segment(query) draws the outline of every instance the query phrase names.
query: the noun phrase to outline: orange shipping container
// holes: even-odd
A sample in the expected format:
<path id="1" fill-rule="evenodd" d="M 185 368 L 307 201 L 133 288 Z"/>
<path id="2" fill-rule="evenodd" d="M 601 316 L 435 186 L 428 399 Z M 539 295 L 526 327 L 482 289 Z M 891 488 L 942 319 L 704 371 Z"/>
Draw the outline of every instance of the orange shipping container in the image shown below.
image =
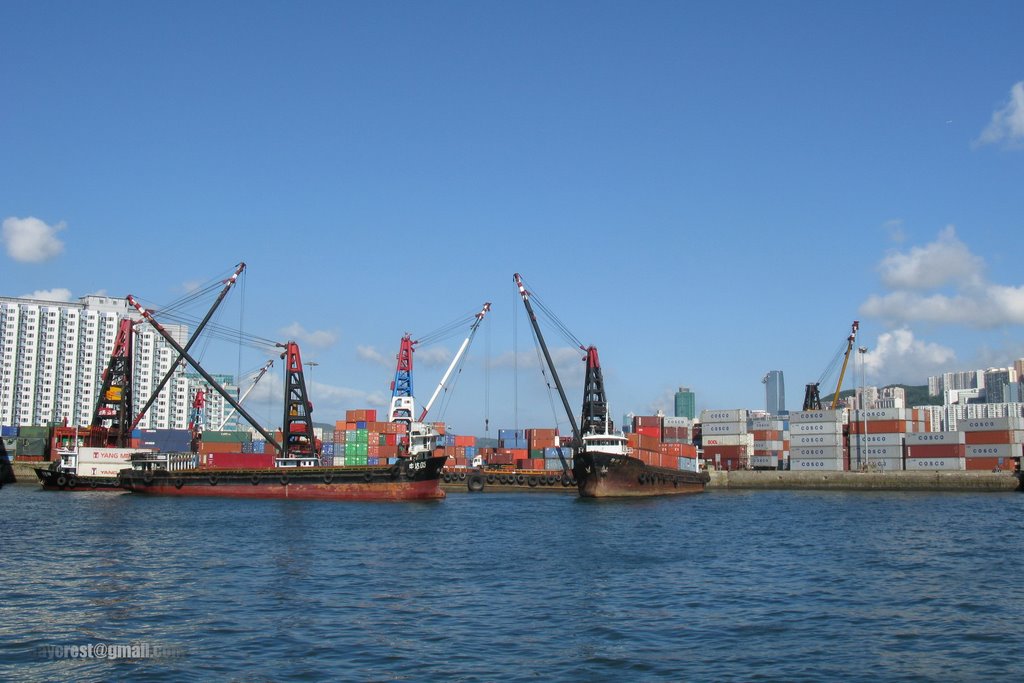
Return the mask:
<path id="1" fill-rule="evenodd" d="M 992 471 L 998 469 L 1004 471 L 1014 471 L 1016 467 L 1015 460 L 1011 458 L 991 458 L 984 457 L 980 458 L 965 458 L 966 469 L 971 470 Z"/>
<path id="2" fill-rule="evenodd" d="M 907 427 L 911 424 L 906 420 L 867 420 L 869 421 L 853 422 L 850 423 L 850 434 L 895 433 L 911 433 Z"/>

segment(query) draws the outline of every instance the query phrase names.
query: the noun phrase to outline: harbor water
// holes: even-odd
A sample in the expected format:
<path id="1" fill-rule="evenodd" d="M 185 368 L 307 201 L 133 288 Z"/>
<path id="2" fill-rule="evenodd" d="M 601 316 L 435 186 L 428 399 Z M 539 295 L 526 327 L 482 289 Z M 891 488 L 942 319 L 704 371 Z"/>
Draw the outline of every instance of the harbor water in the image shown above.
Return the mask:
<path id="1" fill-rule="evenodd" d="M 409 504 L 150 498 L 131 494 L 49 493 L 21 484 L 0 489 L 2 594 L 0 598 L 0 680 L 146 680 L 662 681 L 698 680 L 843 681 L 1021 680 L 1020 626 L 1024 621 L 1024 495 L 1017 493 L 714 491 L 685 497 L 638 500 L 581 500 L 572 495 L 454 494 L 440 502 Z"/>

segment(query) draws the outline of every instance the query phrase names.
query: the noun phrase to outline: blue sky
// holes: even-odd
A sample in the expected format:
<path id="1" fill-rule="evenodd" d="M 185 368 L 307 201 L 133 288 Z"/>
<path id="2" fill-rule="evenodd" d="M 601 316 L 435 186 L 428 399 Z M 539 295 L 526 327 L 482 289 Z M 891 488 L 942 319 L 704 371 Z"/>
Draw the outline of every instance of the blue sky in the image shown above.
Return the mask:
<path id="1" fill-rule="evenodd" d="M 764 372 L 785 371 L 788 408 L 799 408 L 805 383 L 819 378 L 857 318 L 867 353 L 855 381 L 924 383 L 929 373 L 1011 363 L 1024 355 L 1024 285 L 1019 267 L 1024 216 L 1024 4 L 1017 2 L 316 2 L 8 2 L 0 3 L 0 177 L 0 294 L 72 300 L 95 291 L 165 304 L 245 260 L 244 285 L 225 302 L 220 322 L 266 338 L 299 340 L 304 360 L 315 360 L 311 392 L 317 420 L 332 421 L 346 410 L 385 402 L 401 334 L 421 336 L 494 303 L 442 417 L 464 433 L 548 424 L 565 420 L 545 392 L 512 275 L 519 272 L 581 342 L 599 346 L 613 413 L 671 411 L 671 394 L 682 384 L 696 391 L 698 408 L 764 407 Z M 415 393 L 426 401 L 462 333 L 416 353 Z M 229 373 L 258 367 L 267 356 L 211 343 L 206 369 Z M 582 364 L 551 331 L 574 406 L 581 396 Z M 252 412 L 278 420 L 280 362 Z"/>

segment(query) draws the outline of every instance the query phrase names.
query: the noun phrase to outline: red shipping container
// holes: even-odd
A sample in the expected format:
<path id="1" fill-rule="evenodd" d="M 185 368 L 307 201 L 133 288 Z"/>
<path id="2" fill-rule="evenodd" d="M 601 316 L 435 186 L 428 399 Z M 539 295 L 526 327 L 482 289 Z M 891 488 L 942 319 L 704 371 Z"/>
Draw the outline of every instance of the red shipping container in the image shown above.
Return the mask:
<path id="1" fill-rule="evenodd" d="M 961 458 L 965 457 L 966 448 L 964 444 L 915 444 L 906 446 L 907 458 Z"/>
<path id="2" fill-rule="evenodd" d="M 985 431 L 965 432 L 965 444 L 1007 444 L 1022 443 L 1021 432 L 1014 430 L 1007 431 Z"/>
<path id="3" fill-rule="evenodd" d="M 636 433 L 644 435 L 660 441 L 662 437 L 662 433 L 660 425 L 656 426 L 644 425 L 636 427 Z"/>
<path id="4" fill-rule="evenodd" d="M 634 416 L 633 420 L 634 428 L 638 430 L 641 427 L 646 427 L 644 426 L 661 428 L 663 421 L 663 416 Z"/>
<path id="5" fill-rule="evenodd" d="M 909 429 L 910 423 L 906 420 L 870 420 L 866 421 L 857 421 L 851 422 L 849 426 L 851 434 L 893 433 L 911 433 Z"/>

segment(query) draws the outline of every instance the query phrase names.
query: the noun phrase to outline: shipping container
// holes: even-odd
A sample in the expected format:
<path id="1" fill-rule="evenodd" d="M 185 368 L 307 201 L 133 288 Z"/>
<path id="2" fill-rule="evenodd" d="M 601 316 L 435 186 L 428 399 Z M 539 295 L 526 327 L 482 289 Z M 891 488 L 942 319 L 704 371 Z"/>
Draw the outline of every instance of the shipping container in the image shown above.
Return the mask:
<path id="1" fill-rule="evenodd" d="M 797 435 L 810 434 L 842 434 L 843 424 L 836 422 L 809 422 L 805 423 L 796 423 L 790 425 L 790 430 L 791 438 Z"/>
<path id="2" fill-rule="evenodd" d="M 704 423 L 702 429 L 702 435 L 705 440 L 709 436 L 740 435 L 747 435 L 746 422 L 715 422 L 713 423 Z"/>
<path id="3" fill-rule="evenodd" d="M 726 422 L 731 423 L 740 422 L 745 425 L 749 418 L 749 411 L 746 409 L 737 409 L 733 410 L 703 410 L 701 413 L 701 421 L 706 427 L 708 423 L 715 423 Z"/>
<path id="4" fill-rule="evenodd" d="M 789 460 L 789 468 L 793 471 L 845 471 L 844 459 L 842 457 L 834 458 L 800 458 L 796 457 L 791 454 Z"/>
<path id="5" fill-rule="evenodd" d="M 842 459 L 844 455 L 844 448 L 835 446 L 827 447 L 794 447 L 790 449 L 790 458 L 808 459 Z"/>
<path id="6" fill-rule="evenodd" d="M 964 458 L 966 455 L 966 448 L 965 444 L 947 443 L 908 445 L 906 449 L 907 458 L 926 458 L 930 459 L 943 458 Z"/>
<path id="7" fill-rule="evenodd" d="M 903 458 L 899 456 L 893 457 L 872 456 L 865 459 L 862 458 L 856 462 L 865 466 L 867 470 L 878 471 L 903 471 Z"/>
<path id="8" fill-rule="evenodd" d="M 815 423 L 835 423 L 842 424 L 847 420 L 848 412 L 846 409 L 837 409 L 835 410 L 820 410 L 794 411 L 790 413 L 789 418 L 791 430 L 794 424 Z"/>
<path id="9" fill-rule="evenodd" d="M 906 435 L 902 433 L 866 433 L 864 434 L 855 434 L 850 436 L 850 443 L 851 449 L 856 445 L 871 447 L 869 446 L 902 446 Z"/>
<path id="10" fill-rule="evenodd" d="M 914 445 L 947 444 L 965 444 L 965 433 L 961 431 L 951 432 L 931 432 L 906 434 L 906 442 L 907 446 Z"/>
<path id="11" fill-rule="evenodd" d="M 962 432 L 965 436 L 965 444 L 1019 444 L 1024 442 L 1024 431 L 1016 430 L 1001 430 L 997 431 L 974 431 Z"/>
<path id="12" fill-rule="evenodd" d="M 968 459 L 975 458 L 1019 458 L 1021 455 L 1021 444 L 984 444 L 980 445 L 972 444 L 965 445 L 965 454 Z"/>
<path id="13" fill-rule="evenodd" d="M 818 433 L 816 434 L 792 434 L 790 440 L 790 447 L 797 447 L 812 446 L 819 447 L 840 447 L 843 443 L 843 437 L 841 433 L 826 434 Z"/>
<path id="14" fill-rule="evenodd" d="M 202 434 L 202 441 L 205 443 L 236 443 L 251 442 L 252 438 L 250 431 L 226 431 L 204 430 Z"/>
<path id="15" fill-rule="evenodd" d="M 955 471 L 966 470 L 964 457 L 908 457 L 905 462 L 905 470 L 910 471 L 930 470 Z"/>
<path id="16" fill-rule="evenodd" d="M 973 471 L 1015 471 L 1017 468 L 1017 463 L 1013 458 L 991 457 L 965 458 L 965 469 Z"/>
<path id="17" fill-rule="evenodd" d="M 967 432 L 980 431 L 993 431 L 1024 430 L 1024 417 L 1018 415 L 1014 416 L 1010 416 L 991 418 L 973 418 L 961 420 L 957 423 L 958 430 Z"/>
<path id="18" fill-rule="evenodd" d="M 860 411 L 854 411 L 853 415 L 851 419 L 858 422 L 880 420 L 906 421 L 914 419 L 910 409 L 902 408 L 876 408 Z"/>

